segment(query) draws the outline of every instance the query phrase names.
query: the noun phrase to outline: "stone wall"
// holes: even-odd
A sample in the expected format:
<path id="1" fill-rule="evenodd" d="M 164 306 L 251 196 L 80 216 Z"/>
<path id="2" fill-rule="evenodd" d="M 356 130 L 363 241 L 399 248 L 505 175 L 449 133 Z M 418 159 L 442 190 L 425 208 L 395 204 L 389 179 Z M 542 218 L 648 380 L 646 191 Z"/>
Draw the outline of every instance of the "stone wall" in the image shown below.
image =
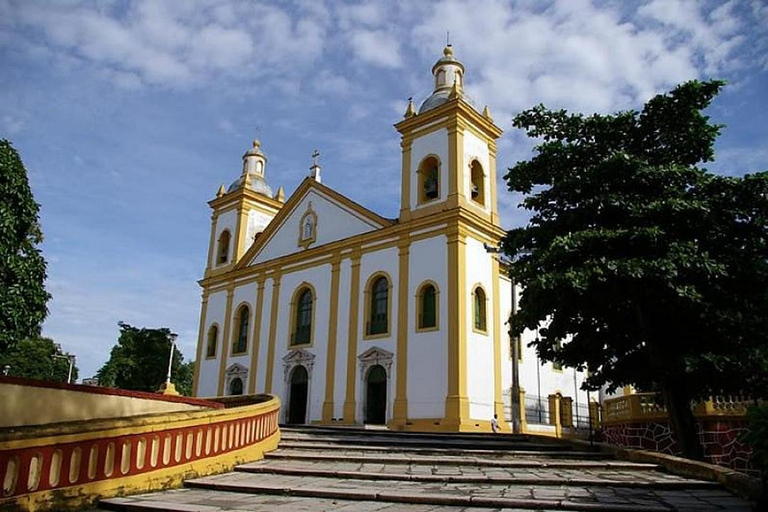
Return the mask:
<path id="1" fill-rule="evenodd" d="M 739 442 L 738 437 L 746 428 L 746 421 L 740 419 L 702 418 L 697 423 L 697 430 L 704 449 L 705 461 L 749 473 L 757 473 L 749 463 L 752 448 Z M 630 448 L 651 450 L 680 456 L 681 452 L 674 435 L 669 428 L 668 420 L 658 420 L 607 424 L 603 426 L 603 434 L 605 442 Z"/>

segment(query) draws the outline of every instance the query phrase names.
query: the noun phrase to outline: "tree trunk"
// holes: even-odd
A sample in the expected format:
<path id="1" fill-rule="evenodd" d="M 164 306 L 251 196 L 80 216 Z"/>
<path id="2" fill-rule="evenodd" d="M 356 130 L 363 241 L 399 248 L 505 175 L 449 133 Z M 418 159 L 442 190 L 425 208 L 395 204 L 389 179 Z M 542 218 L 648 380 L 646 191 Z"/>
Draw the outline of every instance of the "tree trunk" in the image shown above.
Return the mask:
<path id="1" fill-rule="evenodd" d="M 671 430 L 683 452 L 684 457 L 696 460 L 703 460 L 704 456 L 703 448 L 696 430 L 696 422 L 690 405 L 691 401 L 690 396 L 684 384 L 675 379 L 663 383 L 663 396 L 667 408 Z"/>

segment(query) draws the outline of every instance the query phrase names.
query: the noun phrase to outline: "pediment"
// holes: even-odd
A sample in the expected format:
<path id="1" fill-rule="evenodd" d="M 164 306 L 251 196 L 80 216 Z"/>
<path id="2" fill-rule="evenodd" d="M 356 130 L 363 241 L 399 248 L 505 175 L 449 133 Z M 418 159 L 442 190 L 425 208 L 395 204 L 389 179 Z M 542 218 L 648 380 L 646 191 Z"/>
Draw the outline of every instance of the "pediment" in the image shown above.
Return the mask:
<path id="1" fill-rule="evenodd" d="M 392 361 L 394 356 L 393 353 L 379 347 L 372 347 L 358 356 L 358 360 L 362 363 L 367 364 L 379 364 Z"/>
<path id="2" fill-rule="evenodd" d="M 260 235 L 238 264 L 236 268 L 243 268 L 344 239 L 392 225 L 394 221 L 383 218 L 326 186 L 308 177 L 291 196 L 277 215 Z M 307 234 L 307 220 L 312 220 L 312 232 Z"/>
<path id="3" fill-rule="evenodd" d="M 237 375 L 246 374 L 248 371 L 246 367 L 238 363 L 234 363 L 228 367 L 225 373 L 228 375 Z"/>
<path id="4" fill-rule="evenodd" d="M 288 352 L 282 359 L 284 363 L 289 365 L 296 364 L 302 364 L 313 363 L 316 356 L 312 353 L 306 350 L 302 349 L 295 349 Z"/>

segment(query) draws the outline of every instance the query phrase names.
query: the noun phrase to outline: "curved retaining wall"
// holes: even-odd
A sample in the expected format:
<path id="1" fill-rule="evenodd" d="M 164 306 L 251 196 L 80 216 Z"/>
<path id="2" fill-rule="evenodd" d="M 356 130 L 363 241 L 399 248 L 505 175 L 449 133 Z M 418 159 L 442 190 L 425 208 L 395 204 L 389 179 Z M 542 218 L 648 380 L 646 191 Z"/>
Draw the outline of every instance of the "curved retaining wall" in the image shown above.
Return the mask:
<path id="1" fill-rule="evenodd" d="M 99 498 L 139 493 L 179 486 L 184 479 L 227 471 L 237 464 L 262 458 L 264 452 L 275 449 L 279 440 L 278 419 L 279 399 L 271 395 L 254 395 L 248 401 L 225 405 L 214 402 L 214 409 L 153 414 L 89 421 L 79 421 L 3 430 L 0 436 L 0 510 L 67 510 L 91 505 Z"/>

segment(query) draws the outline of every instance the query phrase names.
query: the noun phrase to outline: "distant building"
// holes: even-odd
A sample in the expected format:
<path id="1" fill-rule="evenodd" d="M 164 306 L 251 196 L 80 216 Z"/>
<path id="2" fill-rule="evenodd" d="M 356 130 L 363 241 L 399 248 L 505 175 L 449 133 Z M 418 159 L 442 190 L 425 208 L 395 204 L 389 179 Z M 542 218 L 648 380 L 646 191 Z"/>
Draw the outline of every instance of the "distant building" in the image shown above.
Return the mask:
<path id="1" fill-rule="evenodd" d="M 86 378 L 82 379 L 81 383 L 84 385 L 93 386 L 99 386 L 99 382 L 97 378 L 95 377 L 91 377 L 93 378 Z"/>
<path id="2" fill-rule="evenodd" d="M 448 45 L 433 67 L 434 90 L 417 111 L 412 102 L 396 128 L 401 135 L 402 156 L 400 213 L 398 219 L 386 219 L 322 184 L 316 160 L 309 175 L 286 201 L 281 188 L 275 195 L 267 183 L 265 174 L 267 159 L 257 142 L 244 154 L 242 176 L 208 203 L 213 211 L 207 267 L 201 283 L 203 294 L 194 390 L 196 397 L 264 392 L 277 394 L 283 402 L 281 421 L 290 423 L 355 424 L 385 424 L 398 429 L 458 431 L 489 430 L 492 417 L 509 418 L 512 354 L 506 324 L 512 305 L 512 286 L 496 258 L 483 245 L 497 246 L 503 235 L 497 208 L 496 141 L 502 133 L 486 108 L 480 113 L 463 91 L 465 69 Z M 548 395 L 558 392 L 580 403 L 585 426 L 587 394 L 578 390 L 584 375 L 539 362 L 534 351 L 526 346 L 536 332 L 527 332 L 519 342 L 520 383 L 527 393 L 528 421 L 547 423 Z M 376 169 L 386 180 L 396 177 Z"/>

